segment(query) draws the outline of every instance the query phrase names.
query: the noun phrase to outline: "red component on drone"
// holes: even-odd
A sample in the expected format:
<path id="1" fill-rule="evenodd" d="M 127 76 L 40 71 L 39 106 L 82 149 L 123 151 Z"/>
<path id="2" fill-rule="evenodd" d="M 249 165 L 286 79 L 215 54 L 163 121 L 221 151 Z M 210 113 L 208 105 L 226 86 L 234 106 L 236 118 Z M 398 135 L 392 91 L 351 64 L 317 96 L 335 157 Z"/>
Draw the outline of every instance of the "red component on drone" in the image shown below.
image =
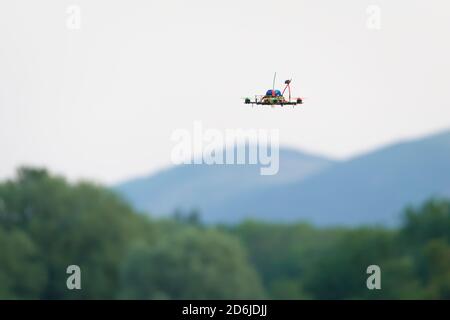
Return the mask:
<path id="1" fill-rule="evenodd" d="M 291 87 L 290 85 L 292 80 L 287 80 L 284 82 L 285 86 L 282 92 L 275 89 L 275 84 L 276 74 L 275 72 L 272 89 L 267 90 L 266 94 L 261 96 L 256 95 L 254 100 L 247 98 L 244 99 L 245 104 L 268 105 L 278 105 L 282 106 L 287 105 L 295 105 L 303 103 L 303 98 L 291 98 Z M 287 89 L 288 91 L 288 96 L 287 99 L 284 95 Z"/>

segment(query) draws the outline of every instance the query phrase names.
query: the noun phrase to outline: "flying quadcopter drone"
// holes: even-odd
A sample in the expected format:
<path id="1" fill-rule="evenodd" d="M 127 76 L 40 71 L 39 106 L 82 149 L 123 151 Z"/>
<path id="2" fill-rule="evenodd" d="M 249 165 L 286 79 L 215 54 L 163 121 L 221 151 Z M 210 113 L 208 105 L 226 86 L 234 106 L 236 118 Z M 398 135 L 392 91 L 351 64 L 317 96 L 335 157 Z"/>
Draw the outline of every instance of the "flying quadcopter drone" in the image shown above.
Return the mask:
<path id="1" fill-rule="evenodd" d="M 272 89 L 267 90 L 266 95 L 255 95 L 254 101 L 249 98 L 244 99 L 245 104 L 260 105 L 269 105 L 273 106 L 278 105 L 282 106 L 287 105 L 291 105 L 295 106 L 295 105 L 304 103 L 302 98 L 291 98 L 291 89 L 290 85 L 292 80 L 293 79 L 284 81 L 285 87 L 282 92 L 280 90 L 276 90 L 275 87 L 276 74 L 275 72 Z M 288 98 L 285 97 L 284 94 L 287 89 L 288 91 Z"/>

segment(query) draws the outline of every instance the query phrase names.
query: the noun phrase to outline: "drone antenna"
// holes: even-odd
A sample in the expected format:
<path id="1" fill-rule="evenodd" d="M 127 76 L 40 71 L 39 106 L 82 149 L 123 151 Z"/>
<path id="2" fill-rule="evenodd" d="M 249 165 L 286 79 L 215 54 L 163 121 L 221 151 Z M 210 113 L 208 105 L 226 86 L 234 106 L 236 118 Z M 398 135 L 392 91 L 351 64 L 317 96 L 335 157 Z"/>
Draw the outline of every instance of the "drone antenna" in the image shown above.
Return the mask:
<path id="1" fill-rule="evenodd" d="M 275 71 L 273 81 L 273 93 L 275 89 L 276 72 Z"/>
<path id="2" fill-rule="evenodd" d="M 289 97 L 289 102 L 291 99 L 291 91 L 290 84 L 292 80 L 293 79 L 287 80 L 285 82 L 286 85 L 282 93 L 283 97 L 286 90 L 287 89 L 288 89 Z"/>

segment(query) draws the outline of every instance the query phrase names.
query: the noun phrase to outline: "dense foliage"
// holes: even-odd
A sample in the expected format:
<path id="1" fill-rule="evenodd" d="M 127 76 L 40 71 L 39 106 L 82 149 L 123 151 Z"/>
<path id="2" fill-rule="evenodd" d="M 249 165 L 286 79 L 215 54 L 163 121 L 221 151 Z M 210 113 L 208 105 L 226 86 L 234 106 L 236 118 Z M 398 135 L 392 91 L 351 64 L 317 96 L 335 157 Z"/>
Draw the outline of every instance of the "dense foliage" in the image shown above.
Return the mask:
<path id="1" fill-rule="evenodd" d="M 62 178 L 50 175 L 46 170 L 21 168 L 15 179 L 0 183 L 0 299 L 114 299 L 208 299 L 274 298 L 279 299 L 366 299 L 439 298 L 450 299 L 450 202 L 442 200 L 431 200 L 420 208 L 410 208 L 405 211 L 403 224 L 397 228 L 372 227 L 319 229 L 307 224 L 280 225 L 249 221 L 236 226 L 204 226 L 199 221 L 198 214 L 185 218 L 178 214 L 175 219 L 153 220 L 136 212 L 113 192 L 100 186 L 83 182 L 72 184 Z M 366 268 L 373 264 L 380 266 L 382 273 L 382 290 L 368 290 L 366 286 Z M 69 265 L 79 265 L 82 272 L 82 290 L 68 290 L 66 269 Z"/>

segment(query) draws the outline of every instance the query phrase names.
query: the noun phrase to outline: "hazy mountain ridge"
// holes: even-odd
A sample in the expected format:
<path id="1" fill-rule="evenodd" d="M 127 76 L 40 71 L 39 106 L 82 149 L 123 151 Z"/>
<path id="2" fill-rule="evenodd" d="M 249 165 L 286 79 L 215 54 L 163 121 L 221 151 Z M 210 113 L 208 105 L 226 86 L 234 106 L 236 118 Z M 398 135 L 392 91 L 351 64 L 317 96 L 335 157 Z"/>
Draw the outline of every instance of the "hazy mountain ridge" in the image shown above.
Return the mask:
<path id="1" fill-rule="evenodd" d="M 170 168 L 145 178 L 134 179 L 119 185 L 115 188 L 139 210 L 157 215 L 171 214 L 176 209 L 190 210 L 198 208 L 204 213 L 212 206 L 225 202 L 229 199 L 241 193 L 262 189 L 271 186 L 285 184 L 292 181 L 300 181 L 310 175 L 315 174 L 333 165 L 334 161 L 317 156 L 307 154 L 282 147 L 280 151 L 280 166 L 278 174 L 271 176 L 260 176 L 260 165 L 181 165 Z"/>
<path id="2" fill-rule="evenodd" d="M 450 132 L 445 132 L 440 134 L 417 140 L 398 143 L 336 165 L 303 181 L 284 185 L 279 188 L 272 188 L 259 192 L 254 192 L 232 199 L 227 206 L 214 208 L 219 216 L 231 211 L 235 218 L 245 216 L 278 221 L 308 220 L 317 224 L 340 224 L 387 223 L 397 222 L 399 218 L 398 213 L 407 205 L 415 205 L 432 196 L 450 196 Z"/>
<path id="3" fill-rule="evenodd" d="M 259 176 L 259 166 L 183 166 L 170 169 L 145 179 L 134 180 L 121 185 L 117 189 L 138 208 L 146 212 L 157 214 L 172 212 L 176 207 L 191 208 L 199 208 L 205 221 L 234 223 L 246 218 L 256 218 L 271 221 L 287 221 L 304 220 L 321 225 L 337 224 L 350 225 L 370 223 L 390 223 L 398 221 L 398 214 L 407 204 L 417 204 L 432 196 L 450 196 L 450 130 L 442 133 L 419 139 L 394 144 L 340 163 L 317 157 L 313 157 L 290 150 L 280 152 L 280 173 L 272 177 Z"/>

